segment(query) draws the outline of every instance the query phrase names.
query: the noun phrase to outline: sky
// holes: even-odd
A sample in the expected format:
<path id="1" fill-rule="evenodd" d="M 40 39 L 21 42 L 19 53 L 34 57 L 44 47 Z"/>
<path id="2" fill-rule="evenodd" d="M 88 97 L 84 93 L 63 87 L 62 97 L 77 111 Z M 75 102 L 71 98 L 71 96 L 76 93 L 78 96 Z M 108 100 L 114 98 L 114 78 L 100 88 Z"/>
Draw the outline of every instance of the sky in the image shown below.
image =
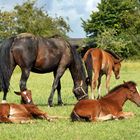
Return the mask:
<path id="1" fill-rule="evenodd" d="M 85 20 L 89 19 L 90 15 L 91 15 L 92 11 L 97 11 L 97 6 L 99 2 L 100 4 L 100 0 L 37 0 L 36 6 L 39 7 L 43 7 L 43 10 L 47 11 L 48 14 L 53 17 L 58 16 L 62 16 L 65 20 L 66 18 L 67 22 L 70 26 L 72 30 L 72 32 L 69 32 L 68 35 L 69 36 L 72 38 L 82 38 L 86 36 L 86 34 L 81 26 L 82 26 L 82 23 L 81 18 Z M 3 10 L 7 10 L 9 11 L 13 9 L 16 4 L 21 4 L 27 0 L 0 0 L 0 9 Z"/>

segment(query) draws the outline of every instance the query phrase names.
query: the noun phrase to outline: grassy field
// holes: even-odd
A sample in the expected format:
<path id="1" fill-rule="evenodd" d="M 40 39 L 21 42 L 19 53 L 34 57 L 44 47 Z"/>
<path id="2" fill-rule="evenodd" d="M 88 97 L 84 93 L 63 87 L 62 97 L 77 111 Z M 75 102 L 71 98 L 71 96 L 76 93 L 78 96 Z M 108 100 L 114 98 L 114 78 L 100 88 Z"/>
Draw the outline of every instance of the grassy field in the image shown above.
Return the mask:
<path id="1" fill-rule="evenodd" d="M 112 121 L 93 123 L 78 122 L 74 122 L 74 123 L 69 120 L 58 120 L 55 122 L 50 122 L 42 120 L 37 120 L 32 124 L 0 124 L 0 140 L 58 140 L 140 140 L 140 109 L 134 104 L 129 101 L 124 105 L 124 111 L 131 111 L 136 114 L 134 118 L 118 121 Z M 27 84 L 28 88 L 32 90 L 34 103 L 38 105 L 41 109 L 47 112 L 51 115 L 69 116 L 76 101 L 76 100 L 72 92 L 73 84 L 69 71 L 67 71 L 61 79 L 62 83 L 62 95 L 63 101 L 65 105 L 61 107 L 56 106 L 57 100 L 57 95 L 55 95 L 54 101 L 55 107 L 51 108 L 47 107 L 47 103 L 48 97 L 50 92 L 53 79 L 52 74 L 46 74 L 42 75 L 31 73 L 30 77 Z M 138 88 L 140 89 L 140 62 L 134 62 L 123 62 L 121 72 L 121 77 L 119 80 L 115 80 L 113 75 L 111 79 L 111 88 L 123 82 L 123 80 L 127 81 L 132 80 L 138 84 Z M 20 97 L 14 95 L 14 90 L 19 91 L 19 85 L 18 87 L 20 76 L 20 72 L 17 68 L 12 77 L 11 82 L 11 90 L 9 91 L 7 100 L 10 102 L 20 103 Z M 104 83 L 105 78 L 103 78 L 102 87 L 102 93 L 106 92 L 105 91 L 105 81 Z M 1 92 L 0 101 L 3 94 Z"/>

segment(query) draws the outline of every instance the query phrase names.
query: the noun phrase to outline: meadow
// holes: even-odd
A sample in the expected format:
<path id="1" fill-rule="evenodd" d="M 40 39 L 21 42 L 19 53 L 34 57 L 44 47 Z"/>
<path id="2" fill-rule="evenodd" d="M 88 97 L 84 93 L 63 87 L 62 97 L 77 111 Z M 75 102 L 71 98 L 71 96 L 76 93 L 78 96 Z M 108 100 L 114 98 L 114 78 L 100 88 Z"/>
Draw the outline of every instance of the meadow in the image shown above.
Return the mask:
<path id="1" fill-rule="evenodd" d="M 117 121 L 111 121 L 91 123 L 87 122 L 73 122 L 69 119 L 61 119 L 54 122 L 49 122 L 45 120 L 35 120 L 35 122 L 31 124 L 8 124 L 0 123 L 0 140 L 59 140 L 90 140 L 88 139 L 97 140 L 140 140 L 140 109 L 133 103 L 128 100 L 124 107 L 124 111 L 131 111 L 135 113 L 134 117 L 130 119 L 121 120 Z M 77 101 L 72 92 L 73 84 L 72 79 L 68 70 L 67 70 L 61 80 L 62 84 L 62 97 L 64 104 L 63 106 L 57 106 L 57 94 L 55 94 L 54 101 L 54 107 L 50 108 L 47 106 L 47 102 L 49 94 L 50 94 L 53 77 L 52 73 L 42 74 L 44 75 L 31 73 L 31 74 L 27 83 L 28 89 L 31 89 L 33 94 L 32 93 L 34 103 L 38 105 L 39 108 L 45 111 L 50 115 L 57 115 L 62 116 L 69 117 L 74 105 Z M 117 85 L 122 83 L 124 80 L 127 81 L 131 80 L 137 82 L 139 90 L 140 88 L 140 61 L 127 61 L 122 63 L 121 76 L 119 80 L 115 80 L 114 75 L 112 75 L 110 84 L 112 88 Z M 19 87 L 20 71 L 17 67 L 11 79 L 11 84 L 7 99 L 8 102 L 20 103 L 20 97 L 14 94 L 14 90 L 19 92 Z M 105 77 L 103 77 L 102 86 L 102 93 L 104 96 L 105 90 Z M 0 100 L 2 100 L 2 92 L 0 95 Z M 90 93 L 90 88 L 89 91 L 89 96 L 91 96 Z"/>

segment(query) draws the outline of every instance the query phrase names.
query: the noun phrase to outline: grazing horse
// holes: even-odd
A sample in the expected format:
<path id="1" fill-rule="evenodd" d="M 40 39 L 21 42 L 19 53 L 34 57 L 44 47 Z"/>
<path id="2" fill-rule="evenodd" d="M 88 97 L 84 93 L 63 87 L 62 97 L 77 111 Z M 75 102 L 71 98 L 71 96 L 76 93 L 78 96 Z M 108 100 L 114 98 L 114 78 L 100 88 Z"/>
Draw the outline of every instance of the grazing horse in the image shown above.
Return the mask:
<path id="1" fill-rule="evenodd" d="M 102 97 L 101 96 L 100 85 L 101 87 L 101 79 L 104 74 L 106 75 L 106 93 L 108 93 L 109 89 L 109 84 L 112 71 L 114 72 L 116 80 L 120 78 L 120 74 L 121 63 L 119 63 L 123 60 L 121 59 L 116 55 L 113 52 L 109 51 L 105 51 L 101 49 L 97 48 L 90 48 L 85 54 L 83 58 L 87 72 L 88 78 L 87 77 L 87 82 L 91 87 L 92 97 L 90 98 L 94 99 L 95 98 L 94 91 L 96 87 L 96 83 L 98 79 L 97 91 L 98 89 L 98 98 Z M 94 77 L 92 77 L 92 71 L 94 71 Z"/>
<path id="2" fill-rule="evenodd" d="M 0 123 L 24 123 L 33 122 L 31 121 L 33 118 L 38 119 L 36 118 L 41 119 L 45 119 L 49 121 L 52 121 L 53 119 L 57 119 L 60 117 L 54 116 L 50 116 L 45 112 L 39 109 L 36 105 L 30 104 L 23 104 L 7 103 L 1 103 L 0 106 Z"/>
<path id="3" fill-rule="evenodd" d="M 124 84 L 119 85 L 114 88 L 106 95 L 100 99 L 98 100 L 94 100 L 90 99 L 84 100 L 79 101 L 75 106 L 71 114 L 71 117 L 72 121 L 79 121 L 83 120 L 90 121 L 102 121 L 112 119 L 119 119 L 128 118 L 134 115 L 132 112 L 123 112 L 122 108 L 124 104 L 127 100 L 129 100 L 136 104 L 136 105 L 140 107 L 140 96 L 135 83 L 132 81 L 127 81 L 129 82 L 124 82 Z"/>
<path id="4" fill-rule="evenodd" d="M 21 73 L 22 71 L 20 82 L 20 89 L 21 91 L 25 91 L 27 90 L 26 83 L 30 74 L 30 71 L 37 73 L 44 73 L 53 72 L 54 76 L 54 79 L 51 92 L 48 101 L 48 105 L 50 106 L 54 105 L 52 103 L 55 90 L 57 89 L 58 91 L 58 104 L 63 104 L 61 97 L 61 92 L 60 94 L 61 86 L 60 79 L 64 73 L 67 68 L 69 68 L 74 84 L 74 86 L 73 91 L 77 99 L 80 100 L 88 97 L 88 88 L 85 81 L 86 81 L 86 77 L 82 61 L 78 53 L 74 47 L 69 44 L 66 40 L 59 36 L 54 36 L 50 38 L 48 38 L 38 37 L 32 34 L 28 33 L 23 33 L 5 40 L 1 45 L 0 50 L 0 75 L 2 86 L 3 91 L 4 93 L 3 100 L 6 100 L 7 93 L 9 88 L 11 75 L 17 64 L 21 69 Z"/>

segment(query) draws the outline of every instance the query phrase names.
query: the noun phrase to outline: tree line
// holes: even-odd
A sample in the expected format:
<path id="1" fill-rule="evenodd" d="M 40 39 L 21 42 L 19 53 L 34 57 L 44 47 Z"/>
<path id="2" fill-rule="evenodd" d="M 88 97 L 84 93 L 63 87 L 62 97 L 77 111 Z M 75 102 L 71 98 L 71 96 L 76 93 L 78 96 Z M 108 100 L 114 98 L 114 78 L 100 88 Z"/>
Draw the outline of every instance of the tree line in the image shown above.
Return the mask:
<path id="1" fill-rule="evenodd" d="M 86 41 L 89 45 L 86 49 L 88 49 L 88 47 L 98 47 L 111 50 L 117 53 L 121 56 L 125 58 L 140 58 L 140 4 L 139 0 L 101 0 L 101 2 L 98 6 L 98 11 L 93 11 L 90 16 L 90 18 L 86 21 L 83 20 L 83 24 L 82 25 L 85 31 L 87 36 Z"/>
<path id="2" fill-rule="evenodd" d="M 55 35 L 53 34 L 58 34 L 64 36 L 66 36 L 66 33 L 70 31 L 70 27 L 68 23 L 62 18 L 64 17 L 58 16 L 53 18 L 50 16 L 49 16 L 47 12 L 43 10 L 43 7 L 39 8 L 35 6 L 36 2 L 36 0 L 29 0 L 20 5 L 17 4 L 12 11 L 0 11 L 0 39 L 2 40 L 10 36 L 18 34 L 23 32 L 27 32 L 32 33 L 36 35 L 43 36 L 47 36 L 49 37 Z"/>
<path id="3" fill-rule="evenodd" d="M 82 19 L 82 26 L 86 34 L 86 38 L 83 43 L 87 44 L 82 46 L 79 50 L 85 52 L 88 48 L 93 47 L 97 47 L 111 50 L 115 52 L 124 58 L 140 58 L 140 4 L 139 0 L 102 0 L 98 5 L 98 11 L 94 11 L 90 14 L 90 18 L 86 20 L 86 21 Z M 6 38 L 23 32 L 27 32 L 32 33 L 39 36 L 45 36 L 49 37 L 57 34 L 66 37 L 68 32 L 71 31 L 70 26 L 64 18 L 60 16 L 54 17 L 54 18 L 48 15 L 47 11 L 44 11 L 43 8 L 39 8 L 35 6 L 37 0 L 28 0 L 21 5 L 17 4 L 12 11 L 4 11 L 0 10 L 0 41 Z"/>

